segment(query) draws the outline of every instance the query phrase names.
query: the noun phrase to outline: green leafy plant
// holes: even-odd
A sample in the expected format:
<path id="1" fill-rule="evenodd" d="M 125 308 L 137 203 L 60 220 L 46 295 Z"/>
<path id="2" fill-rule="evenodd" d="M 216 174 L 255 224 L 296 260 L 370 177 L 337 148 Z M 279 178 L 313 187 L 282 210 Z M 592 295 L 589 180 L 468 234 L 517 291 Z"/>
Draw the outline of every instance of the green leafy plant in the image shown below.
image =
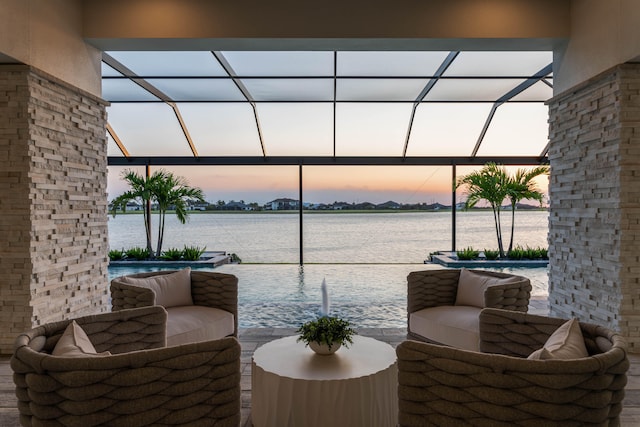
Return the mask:
<path id="1" fill-rule="evenodd" d="M 125 256 L 125 252 L 122 248 L 122 250 L 113 249 L 115 250 L 110 250 L 108 254 L 110 260 L 112 261 L 116 261 L 123 260 Z"/>
<path id="2" fill-rule="evenodd" d="M 182 259 L 183 255 L 183 250 L 175 248 L 170 248 L 166 250 L 165 250 L 160 257 L 160 258 L 164 260 L 175 261 Z"/>
<path id="3" fill-rule="evenodd" d="M 206 249 L 206 247 L 201 248 L 197 246 L 185 246 L 182 252 L 182 257 L 183 255 L 184 260 L 191 261 L 198 261 Z"/>
<path id="4" fill-rule="evenodd" d="M 472 247 L 468 247 L 464 249 L 456 252 L 457 258 L 460 260 L 472 260 L 478 258 L 479 254 L 479 251 L 472 248 Z"/>
<path id="5" fill-rule="evenodd" d="M 124 170 L 122 176 L 123 180 L 129 185 L 130 189 L 116 198 L 112 202 L 111 214 L 115 217 L 118 210 L 125 211 L 127 204 L 131 201 L 135 201 L 142 205 L 146 237 L 146 247 L 151 257 L 160 256 L 164 239 L 165 223 L 165 217 L 170 208 L 174 210 L 176 216 L 180 223 L 184 224 L 190 215 L 187 209 L 189 201 L 205 202 L 202 190 L 196 187 L 188 186 L 186 179 L 164 170 L 155 171 L 151 176 L 143 176 L 132 170 Z M 157 246 L 154 252 L 152 244 L 151 213 L 151 207 L 154 203 L 157 207 L 158 219 L 158 229 Z"/>
<path id="6" fill-rule="evenodd" d="M 541 259 L 548 259 L 548 248 L 538 248 L 539 254 Z"/>
<path id="7" fill-rule="evenodd" d="M 145 248 L 135 247 L 127 250 L 126 253 L 127 258 L 134 259 L 139 261 L 148 259 L 150 256 L 150 251 Z"/>
<path id="8" fill-rule="evenodd" d="M 529 170 L 519 169 L 514 175 L 510 175 L 504 166 L 489 162 L 482 169 L 474 171 L 458 179 L 455 184 L 456 188 L 465 187 L 467 197 L 464 208 L 472 208 L 481 200 L 487 201 L 493 212 L 498 249 L 501 258 L 505 253 L 502 234 L 501 213 L 503 200 L 508 199 L 511 205 L 511 235 L 507 252 L 513 250 L 514 219 L 517 202 L 526 199 L 538 200 L 542 205 L 543 194 L 537 187 L 534 180 L 537 176 L 549 174 L 549 167 L 544 165 Z"/>
<path id="9" fill-rule="evenodd" d="M 499 251 L 497 250 L 490 250 L 484 249 L 484 252 L 483 250 L 486 259 L 489 260 L 497 260 L 499 257 Z"/>
<path id="10" fill-rule="evenodd" d="M 240 258 L 237 254 L 233 253 L 231 254 L 230 255 L 230 261 L 233 263 L 241 263 L 241 259 Z"/>
<path id="11" fill-rule="evenodd" d="M 527 252 L 525 249 L 518 245 L 516 245 L 513 249 L 507 252 L 507 258 L 511 259 L 512 260 L 521 260 L 526 258 Z"/>
<path id="12" fill-rule="evenodd" d="M 300 335 L 297 341 L 303 341 L 307 346 L 311 342 L 315 342 L 328 345 L 330 349 L 333 343 L 338 343 L 346 347 L 353 343 L 352 338 L 356 333 L 347 320 L 336 317 L 323 316 L 315 320 L 309 321 L 301 325 L 297 331 Z"/>

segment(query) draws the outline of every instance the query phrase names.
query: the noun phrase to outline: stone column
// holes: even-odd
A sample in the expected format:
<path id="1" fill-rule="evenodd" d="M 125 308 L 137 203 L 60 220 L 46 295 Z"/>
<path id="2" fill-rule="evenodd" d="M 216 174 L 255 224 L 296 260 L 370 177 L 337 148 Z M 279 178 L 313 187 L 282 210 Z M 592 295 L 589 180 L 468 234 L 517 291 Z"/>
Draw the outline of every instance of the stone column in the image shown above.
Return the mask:
<path id="1" fill-rule="evenodd" d="M 107 181 L 106 104 L 103 100 L 84 92 L 31 67 L 19 65 L 0 65 L 0 273 L 0 353 L 11 353 L 15 336 L 22 331 L 46 323 L 108 310 L 108 250 L 106 185 Z"/>
<path id="2" fill-rule="evenodd" d="M 627 338 L 630 352 L 640 352 L 640 64 L 622 64 L 550 100 L 550 144 L 549 157 L 551 168 L 550 193 L 549 254 L 549 296 L 551 315 L 565 318 L 576 317 L 583 321 L 600 324 L 621 332 Z"/>

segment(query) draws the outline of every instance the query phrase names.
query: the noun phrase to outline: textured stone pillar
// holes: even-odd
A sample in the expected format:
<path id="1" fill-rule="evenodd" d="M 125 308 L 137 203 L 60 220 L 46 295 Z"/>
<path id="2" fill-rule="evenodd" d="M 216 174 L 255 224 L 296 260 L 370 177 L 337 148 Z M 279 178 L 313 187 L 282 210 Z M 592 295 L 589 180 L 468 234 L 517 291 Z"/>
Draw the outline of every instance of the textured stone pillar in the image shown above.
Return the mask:
<path id="1" fill-rule="evenodd" d="M 0 353 L 11 353 L 16 334 L 37 325 L 92 313 L 107 311 L 108 298 L 107 178 L 106 117 L 105 102 L 28 66 L 1 65 L 0 73 Z"/>
<path id="2" fill-rule="evenodd" d="M 640 353 L 640 64 L 622 64 L 550 100 L 550 143 L 549 158 L 551 166 L 549 244 L 550 265 L 549 274 L 549 298 L 552 316 L 576 317 L 584 321 L 600 324 L 621 332 L 627 338 L 630 352 Z"/>

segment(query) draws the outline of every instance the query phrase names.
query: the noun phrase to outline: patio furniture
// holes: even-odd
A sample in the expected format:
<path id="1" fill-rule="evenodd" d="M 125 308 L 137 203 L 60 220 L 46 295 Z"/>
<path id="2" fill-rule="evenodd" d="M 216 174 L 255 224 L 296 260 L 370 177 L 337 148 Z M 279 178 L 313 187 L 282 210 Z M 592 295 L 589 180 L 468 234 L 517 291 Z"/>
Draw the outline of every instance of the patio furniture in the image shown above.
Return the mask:
<path id="1" fill-rule="evenodd" d="M 255 427 L 275 426 L 282 427 L 343 427 L 395 427 L 397 423 L 397 372 L 395 351 L 390 345 L 367 337 L 355 336 L 348 348 L 343 346 L 332 355 L 318 355 L 302 342 L 297 342 L 298 335 L 272 341 L 258 348 L 254 353 L 252 361 L 252 422 Z"/>
<path id="2" fill-rule="evenodd" d="M 541 348 L 547 340 L 567 320 L 494 309 L 483 309 L 480 318 L 481 353 L 415 341 L 405 341 L 397 347 L 399 377 L 399 420 L 402 427 L 431 425 L 446 426 L 480 425 L 503 426 L 618 426 L 629 363 L 624 339 L 612 330 L 592 324 L 578 323 L 589 356 L 562 360 L 531 360 L 526 358 L 533 352 Z"/>
<path id="3" fill-rule="evenodd" d="M 155 306 L 94 315 L 75 319 L 75 323 L 82 329 L 97 352 L 108 352 L 112 354 L 72 354 L 68 356 L 53 356 L 52 352 L 72 321 L 68 320 L 44 325 L 19 335 L 15 342 L 15 351 L 11 359 L 21 424 L 25 426 L 124 426 L 177 425 L 238 426 L 240 421 L 240 346 L 235 337 L 165 348 L 166 311 L 161 307 Z"/>
<path id="4" fill-rule="evenodd" d="M 479 350 L 479 313 L 484 308 L 495 308 L 523 312 L 527 311 L 532 287 L 529 279 L 516 275 L 478 270 L 463 269 L 439 269 L 411 272 L 407 278 L 408 338 L 442 344 L 464 349 Z"/>
<path id="5" fill-rule="evenodd" d="M 178 271 L 174 270 L 139 273 L 116 278 L 111 281 L 112 306 L 114 311 L 130 308 L 158 305 L 162 305 L 168 312 L 167 329 L 167 345 L 170 346 L 194 342 L 218 339 L 227 336 L 237 336 L 238 323 L 237 312 L 238 279 L 235 275 L 213 272 L 193 270 L 188 268 Z"/>

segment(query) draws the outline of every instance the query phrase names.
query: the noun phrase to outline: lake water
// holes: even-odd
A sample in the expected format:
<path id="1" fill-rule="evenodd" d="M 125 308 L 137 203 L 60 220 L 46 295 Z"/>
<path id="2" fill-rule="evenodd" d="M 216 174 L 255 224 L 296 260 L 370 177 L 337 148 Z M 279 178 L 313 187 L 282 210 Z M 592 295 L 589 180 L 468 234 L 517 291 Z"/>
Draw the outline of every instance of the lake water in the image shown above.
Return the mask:
<path id="1" fill-rule="evenodd" d="M 316 213 L 304 215 L 304 263 L 422 263 L 433 250 L 451 250 L 451 212 L 399 212 L 395 213 Z M 257 214 L 192 214 L 186 224 L 180 224 L 174 215 L 167 216 L 163 249 L 194 245 L 237 254 L 244 263 L 297 263 L 299 255 L 299 234 L 298 215 L 289 213 Z M 487 211 L 457 213 L 456 249 L 471 246 L 478 249 L 497 249 L 494 223 L 492 213 Z M 516 216 L 515 245 L 547 248 L 548 213 L 544 211 L 517 211 Z M 109 220 L 110 249 L 120 249 L 146 245 L 142 215 L 119 215 Z M 505 244 L 505 249 L 508 244 L 510 224 L 510 212 L 502 212 Z"/>
<path id="2" fill-rule="evenodd" d="M 321 302 L 320 284 L 326 278 L 331 300 L 331 314 L 347 318 L 357 327 L 406 327 L 406 275 L 412 271 L 438 267 L 422 264 L 429 252 L 451 248 L 450 213 L 409 213 L 347 214 L 305 214 L 305 266 L 298 266 L 298 217 L 294 214 L 195 214 L 184 226 L 168 216 L 165 248 L 192 245 L 206 246 L 210 249 L 237 253 L 243 260 L 242 264 L 223 265 L 214 270 L 235 275 L 239 278 L 239 327 L 296 327 L 318 315 Z M 458 212 L 457 247 L 495 248 L 495 240 L 493 220 L 490 212 Z M 121 215 L 109 220 L 110 248 L 125 248 L 145 245 L 142 215 Z M 516 213 L 516 243 L 525 246 L 546 246 L 547 212 L 526 212 Z M 534 295 L 547 295 L 547 268 L 495 269 L 531 278 Z M 126 267 L 110 267 L 109 278 L 144 270 Z"/>

